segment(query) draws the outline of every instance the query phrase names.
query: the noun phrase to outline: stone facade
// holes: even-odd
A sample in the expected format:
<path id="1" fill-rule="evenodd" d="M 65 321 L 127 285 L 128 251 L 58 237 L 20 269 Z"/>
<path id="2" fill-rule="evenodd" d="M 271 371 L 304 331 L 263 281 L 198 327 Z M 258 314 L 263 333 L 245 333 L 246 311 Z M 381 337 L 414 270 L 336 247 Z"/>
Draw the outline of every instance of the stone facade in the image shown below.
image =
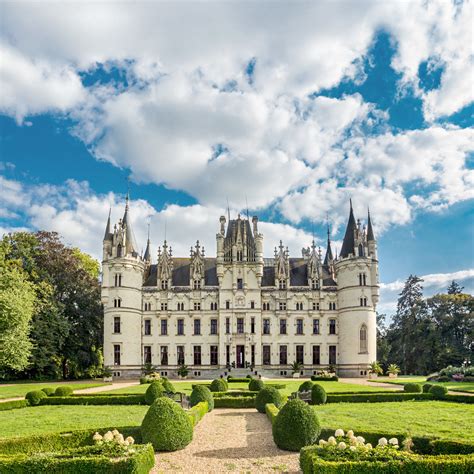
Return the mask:
<path id="1" fill-rule="evenodd" d="M 282 243 L 275 250 L 273 258 L 263 258 L 263 235 L 258 231 L 258 217 L 227 220 L 222 215 L 216 239 L 216 257 L 208 258 L 198 240 L 188 258 L 174 257 L 166 241 L 158 252 L 156 264 L 152 263 L 149 239 L 144 255 L 137 253 L 130 222 L 127 198 L 125 215 L 111 231 L 109 216 L 103 243 L 103 261 L 102 300 L 104 307 L 104 358 L 106 366 L 111 367 L 116 377 L 139 377 L 143 365 L 148 362 L 164 375 L 175 376 L 182 363 L 188 366 L 191 377 L 205 378 L 228 374 L 258 373 L 268 376 L 292 376 L 292 362 L 302 362 L 301 374 L 309 375 L 333 365 L 340 376 L 366 376 L 369 364 L 376 359 L 376 305 L 379 297 L 377 247 L 369 214 L 366 228 L 354 218 L 352 206 L 340 256 L 333 257 L 329 233 L 325 259 L 314 244 L 303 250 L 301 258 L 291 258 Z"/>

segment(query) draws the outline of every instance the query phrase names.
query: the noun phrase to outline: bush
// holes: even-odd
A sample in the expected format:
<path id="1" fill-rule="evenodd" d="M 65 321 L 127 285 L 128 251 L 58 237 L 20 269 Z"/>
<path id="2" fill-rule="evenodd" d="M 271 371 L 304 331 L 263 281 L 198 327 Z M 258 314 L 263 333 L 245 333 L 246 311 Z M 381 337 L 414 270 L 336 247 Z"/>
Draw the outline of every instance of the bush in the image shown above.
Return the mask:
<path id="1" fill-rule="evenodd" d="M 255 408 L 256 398 L 255 396 L 250 396 L 230 397 L 222 396 L 224 397 L 215 398 L 214 400 L 215 408 Z"/>
<path id="2" fill-rule="evenodd" d="M 25 408 L 30 405 L 29 404 L 28 400 L 24 399 L 26 400 L 15 400 L 7 402 L 1 402 L 0 405 L 0 411 L 5 411 L 13 409 L 24 408 Z"/>
<path id="3" fill-rule="evenodd" d="M 438 399 L 443 399 L 447 396 L 448 391 L 447 387 L 440 385 L 433 385 L 430 389 L 429 391 L 433 396 L 434 397 Z"/>
<path id="4" fill-rule="evenodd" d="M 255 397 L 256 396 L 258 392 L 256 392 L 245 390 L 241 390 L 243 391 L 239 391 L 217 392 L 212 392 L 212 397 L 213 395 L 214 400 L 216 400 L 216 398 L 229 397 L 234 397 Z"/>
<path id="5" fill-rule="evenodd" d="M 423 393 L 427 393 L 431 390 L 429 389 L 434 385 L 430 383 L 425 383 L 424 385 L 423 383 L 422 389 Z"/>
<path id="6" fill-rule="evenodd" d="M 225 380 L 223 379 L 217 379 L 213 380 L 210 386 L 211 393 L 212 392 L 227 392 L 228 388 L 228 386 Z"/>
<path id="7" fill-rule="evenodd" d="M 164 396 L 164 392 L 165 392 L 164 388 L 161 382 L 155 381 L 150 384 L 145 393 L 145 400 L 148 405 L 151 405 L 156 399 Z"/>
<path id="8" fill-rule="evenodd" d="M 69 396 L 73 394 L 73 389 L 69 386 L 61 386 L 56 388 L 55 393 L 54 391 L 55 396 L 66 397 L 64 396 Z"/>
<path id="9" fill-rule="evenodd" d="M 265 387 L 257 393 L 255 404 L 257 409 L 260 413 L 265 413 L 265 405 L 268 403 L 272 403 L 278 408 L 283 404 L 283 398 L 280 392 L 276 389 L 272 387 Z"/>
<path id="10" fill-rule="evenodd" d="M 450 382 L 451 380 L 451 378 L 447 376 L 443 376 L 445 375 L 438 377 L 437 380 L 439 382 Z"/>
<path id="11" fill-rule="evenodd" d="M 314 384 L 311 380 L 303 382 L 300 386 L 299 385 L 298 392 L 312 391 L 311 390 Z"/>
<path id="12" fill-rule="evenodd" d="M 318 405 L 325 404 L 327 400 L 327 395 L 325 390 L 321 385 L 315 384 L 314 384 L 311 391 L 311 400 L 313 405 Z"/>
<path id="13" fill-rule="evenodd" d="M 474 383 L 474 376 L 471 376 L 469 375 L 464 377 L 463 382 Z"/>
<path id="14" fill-rule="evenodd" d="M 287 402 L 281 409 L 275 419 L 272 430 L 275 443 L 281 449 L 292 451 L 298 451 L 304 446 L 313 444 L 317 439 L 321 431 L 319 421 L 315 412 L 311 407 L 304 402 L 298 399 L 294 399 Z"/>
<path id="15" fill-rule="evenodd" d="M 312 381 L 338 381 L 338 376 L 335 375 L 330 377 L 316 376 L 314 375 L 310 377 Z"/>
<path id="16" fill-rule="evenodd" d="M 249 382 L 249 378 L 241 378 L 229 376 L 228 375 L 227 380 L 230 383 L 247 383 Z"/>
<path id="17" fill-rule="evenodd" d="M 204 416 L 208 411 L 208 406 L 207 402 L 201 402 L 196 405 L 187 411 L 188 416 L 191 422 L 193 427 L 197 425 L 198 423 Z"/>
<path id="18" fill-rule="evenodd" d="M 397 402 L 410 400 L 432 400 L 433 396 L 429 393 L 416 393 L 394 392 L 389 392 L 385 393 L 365 393 L 361 394 L 357 393 L 351 394 L 342 394 L 336 393 L 327 395 L 327 403 L 356 403 L 389 402 Z M 466 395 L 464 398 L 468 398 Z"/>
<path id="19" fill-rule="evenodd" d="M 211 412 L 214 407 L 214 400 L 211 392 L 208 387 L 202 386 L 196 386 L 193 390 L 190 397 L 190 406 L 194 406 L 201 402 L 206 401 L 208 404 L 208 408 Z"/>
<path id="20" fill-rule="evenodd" d="M 32 406 L 40 405 L 41 399 L 48 397 L 47 396 L 43 391 L 39 390 L 34 390 L 36 391 L 31 391 L 26 394 L 25 398 L 29 403 Z"/>
<path id="21" fill-rule="evenodd" d="M 257 391 L 257 392 L 264 388 L 264 383 L 262 380 L 258 379 L 251 379 L 248 386 L 249 391 Z"/>
<path id="22" fill-rule="evenodd" d="M 141 394 L 117 395 L 105 395 L 96 394 L 92 395 L 88 395 L 67 397 L 59 397 L 53 396 L 44 398 L 40 401 L 40 405 L 140 405 L 145 404 L 145 396 Z"/>
<path id="23" fill-rule="evenodd" d="M 144 418 L 141 426 L 142 440 L 145 443 L 151 443 L 156 451 L 175 451 L 183 448 L 189 444 L 192 440 L 193 434 L 193 429 L 191 421 L 187 413 L 175 402 L 165 397 L 162 397 L 155 400 L 148 410 Z"/>
<path id="24" fill-rule="evenodd" d="M 279 410 L 274 404 L 272 404 L 270 403 L 265 406 L 265 411 L 267 416 L 271 422 L 272 426 L 274 424 L 277 414 L 278 416 Z"/>
<path id="25" fill-rule="evenodd" d="M 172 383 L 167 379 L 168 378 L 163 377 L 161 382 L 165 392 L 170 393 L 176 393 L 176 390 Z"/>
<path id="26" fill-rule="evenodd" d="M 422 386 L 418 383 L 408 383 L 404 385 L 404 392 L 409 393 L 422 393 Z"/>
<path id="27" fill-rule="evenodd" d="M 46 387 L 41 389 L 47 396 L 52 396 L 55 392 L 56 391 L 52 388 L 50 387 Z"/>

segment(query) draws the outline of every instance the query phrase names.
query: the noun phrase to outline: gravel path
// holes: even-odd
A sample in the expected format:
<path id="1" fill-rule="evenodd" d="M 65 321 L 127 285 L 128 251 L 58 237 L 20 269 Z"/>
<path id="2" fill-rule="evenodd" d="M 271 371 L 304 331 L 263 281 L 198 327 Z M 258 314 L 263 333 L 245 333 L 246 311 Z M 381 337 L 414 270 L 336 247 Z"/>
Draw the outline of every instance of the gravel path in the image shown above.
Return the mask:
<path id="1" fill-rule="evenodd" d="M 156 458 L 156 463 L 152 473 L 186 472 L 200 473 L 249 472 L 299 472 L 299 454 L 281 450 L 277 448 L 273 441 L 270 422 L 264 414 L 260 414 L 254 409 L 216 409 L 204 416 L 194 431 L 193 441 L 183 450 L 170 453 L 157 453 Z"/>
<path id="2" fill-rule="evenodd" d="M 396 385 L 383 382 L 378 382 L 373 379 L 370 381 L 364 378 L 339 378 L 340 382 L 358 385 L 368 386 L 375 387 L 379 387 L 387 389 L 394 390 L 394 391 L 403 389 L 403 385 Z"/>

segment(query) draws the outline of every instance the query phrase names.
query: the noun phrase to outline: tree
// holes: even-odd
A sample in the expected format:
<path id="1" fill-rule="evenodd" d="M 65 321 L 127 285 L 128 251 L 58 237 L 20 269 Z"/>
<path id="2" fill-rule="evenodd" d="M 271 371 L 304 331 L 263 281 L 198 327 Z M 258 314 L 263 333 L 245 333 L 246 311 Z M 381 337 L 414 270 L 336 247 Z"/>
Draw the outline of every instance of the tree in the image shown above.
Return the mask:
<path id="1" fill-rule="evenodd" d="M 28 280 L 21 267 L 21 262 L 7 260 L 8 246 L 6 242 L 1 242 L 0 247 L 0 369 L 22 370 L 28 365 L 28 361 L 32 348 L 32 344 L 29 337 L 29 324 L 34 311 L 35 295 L 34 287 Z"/>
<path id="2" fill-rule="evenodd" d="M 390 362 L 389 360 L 390 346 L 387 337 L 386 316 L 387 315 L 376 313 L 377 337 L 377 359 L 380 363 L 382 367 L 386 370 Z"/>

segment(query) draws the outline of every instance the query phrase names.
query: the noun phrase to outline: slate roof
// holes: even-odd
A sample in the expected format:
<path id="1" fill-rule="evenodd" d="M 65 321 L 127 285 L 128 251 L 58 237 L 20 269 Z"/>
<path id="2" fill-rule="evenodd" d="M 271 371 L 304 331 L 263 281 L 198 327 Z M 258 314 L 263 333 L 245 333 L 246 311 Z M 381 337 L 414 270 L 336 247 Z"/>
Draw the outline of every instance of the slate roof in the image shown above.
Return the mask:
<path id="1" fill-rule="evenodd" d="M 345 258 L 354 253 L 354 248 L 355 244 L 354 237 L 354 232 L 356 228 L 356 223 L 353 212 L 352 205 L 351 203 L 349 218 L 341 250 L 340 255 L 341 258 Z"/>
<path id="2" fill-rule="evenodd" d="M 367 241 L 375 241 L 375 238 L 371 221 L 370 214 L 370 210 L 368 213 L 368 220 L 367 237 Z"/>

